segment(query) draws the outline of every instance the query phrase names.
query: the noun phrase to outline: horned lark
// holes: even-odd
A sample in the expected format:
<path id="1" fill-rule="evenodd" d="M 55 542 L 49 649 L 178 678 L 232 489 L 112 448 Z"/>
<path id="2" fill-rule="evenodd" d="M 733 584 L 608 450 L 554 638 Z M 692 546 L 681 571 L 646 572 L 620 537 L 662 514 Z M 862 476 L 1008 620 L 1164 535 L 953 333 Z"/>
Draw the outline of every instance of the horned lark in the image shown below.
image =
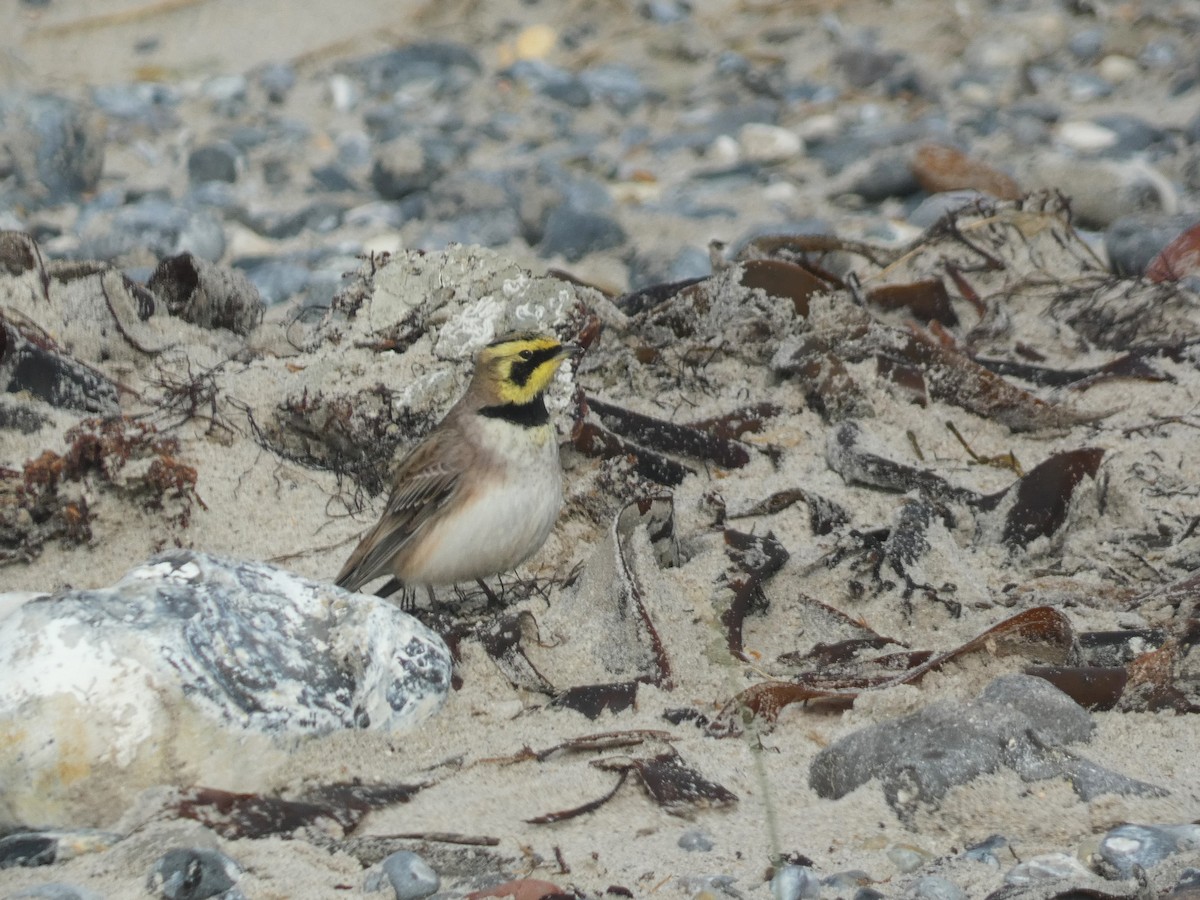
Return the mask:
<path id="1" fill-rule="evenodd" d="M 470 387 L 441 423 L 406 455 L 395 470 L 390 497 L 378 523 L 367 533 L 338 574 L 336 584 L 353 592 L 384 574 L 393 577 L 379 592 L 383 597 L 402 587 L 426 586 L 432 597 L 432 587 L 476 580 L 492 598 L 481 579 L 515 568 L 542 547 L 562 506 L 562 487 L 556 434 L 542 397 L 562 362 L 581 348 L 547 335 L 527 331 L 505 334 L 480 351 Z"/>

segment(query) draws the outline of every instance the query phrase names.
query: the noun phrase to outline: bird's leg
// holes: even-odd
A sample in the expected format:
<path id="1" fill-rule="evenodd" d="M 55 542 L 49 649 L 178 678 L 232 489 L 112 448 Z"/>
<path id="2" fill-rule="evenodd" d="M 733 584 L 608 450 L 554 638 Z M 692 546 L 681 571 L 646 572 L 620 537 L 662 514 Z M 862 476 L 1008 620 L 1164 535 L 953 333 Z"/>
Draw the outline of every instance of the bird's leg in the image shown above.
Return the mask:
<path id="1" fill-rule="evenodd" d="M 495 608 L 503 608 L 503 604 L 500 600 L 486 584 L 482 579 L 475 579 L 487 598 L 489 606 Z"/>

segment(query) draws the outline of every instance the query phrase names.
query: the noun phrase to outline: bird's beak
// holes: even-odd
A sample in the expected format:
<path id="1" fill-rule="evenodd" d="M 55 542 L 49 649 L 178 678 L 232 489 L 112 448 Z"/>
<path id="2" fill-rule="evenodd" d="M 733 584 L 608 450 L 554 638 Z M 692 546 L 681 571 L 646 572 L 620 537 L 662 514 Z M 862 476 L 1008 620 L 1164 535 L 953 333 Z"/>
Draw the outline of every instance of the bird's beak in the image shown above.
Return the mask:
<path id="1" fill-rule="evenodd" d="M 559 359 L 582 355 L 585 349 L 576 343 L 572 342 L 561 345 L 557 355 Z"/>

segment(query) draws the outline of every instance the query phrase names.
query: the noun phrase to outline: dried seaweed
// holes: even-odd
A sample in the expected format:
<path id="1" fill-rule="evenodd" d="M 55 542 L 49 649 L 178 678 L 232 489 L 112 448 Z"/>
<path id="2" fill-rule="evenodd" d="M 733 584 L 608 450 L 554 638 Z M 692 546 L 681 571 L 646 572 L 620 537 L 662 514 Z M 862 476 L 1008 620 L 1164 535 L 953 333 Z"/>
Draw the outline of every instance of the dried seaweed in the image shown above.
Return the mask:
<path id="1" fill-rule="evenodd" d="M 597 423 L 579 420 L 574 424 L 571 435 L 572 446 L 586 456 L 597 458 L 625 457 L 631 459 L 638 474 L 651 481 L 669 487 L 678 486 L 692 470 L 661 454 L 620 438 Z"/>
<path id="2" fill-rule="evenodd" d="M 692 426 L 677 424 L 625 409 L 593 397 L 586 397 L 583 402 L 583 409 L 597 414 L 605 428 L 642 446 L 666 453 L 710 461 L 727 468 L 741 468 L 751 460 L 747 448 L 729 439 L 717 436 Z"/>
<path id="3" fill-rule="evenodd" d="M 1061 613 L 1049 607 L 1037 607 L 1018 614 L 988 629 L 975 638 L 946 653 L 931 655 L 929 651 L 914 651 L 882 658 L 884 667 L 902 666 L 901 674 L 880 678 L 877 671 L 858 674 L 837 673 L 834 678 L 826 678 L 820 671 L 797 676 L 790 682 L 774 681 L 757 684 L 740 693 L 726 704 L 707 730 L 716 737 L 740 734 L 743 721 L 754 720 L 760 729 L 768 729 L 786 706 L 796 703 L 850 706 L 863 691 L 884 689 L 917 681 L 926 674 L 965 654 L 983 651 L 997 656 L 1012 652 L 1039 656 L 1043 662 L 1061 664 L 1072 650 L 1074 635 L 1069 620 Z"/>
<path id="4" fill-rule="evenodd" d="M 119 409 L 118 386 L 105 375 L 73 357 L 54 342 L 52 338 L 27 324 L 14 321 L 0 311 L 0 392 L 25 393 L 54 407 L 74 409 L 92 413 L 113 414 Z"/>
<path id="5" fill-rule="evenodd" d="M 1003 541 L 1010 546 L 1025 547 L 1039 537 L 1047 537 L 1056 533 L 1065 521 L 1072 496 L 1084 477 L 1095 478 L 1105 451 L 1098 448 L 1084 448 L 1057 454 L 1042 462 L 1007 490 L 979 499 L 976 505 L 986 513 L 1006 507 L 1002 536 Z"/>
<path id="6" fill-rule="evenodd" d="M 942 280 L 926 280 L 911 283 L 885 285 L 869 290 L 866 294 L 867 303 L 886 311 L 905 310 L 919 321 L 927 324 L 935 320 L 948 327 L 954 327 L 960 324 Z"/>
<path id="7" fill-rule="evenodd" d="M 86 543 L 92 539 L 92 520 L 84 492 L 68 493 L 64 486 L 94 478 L 100 488 L 136 501 L 144 509 L 152 511 L 172 510 L 167 521 L 179 528 L 188 527 L 194 507 L 207 508 L 196 491 L 197 472 L 178 458 L 179 442 L 173 437 L 159 435 L 153 426 L 124 416 L 105 419 L 86 419 L 66 432 L 67 450 L 63 456 L 48 450 L 35 459 L 26 462 L 21 472 L 0 468 L 0 564 L 34 558 L 47 540 L 60 539 L 68 545 Z M 140 474 L 130 475 L 126 467 L 133 461 L 143 463 Z"/>
<path id="8" fill-rule="evenodd" d="M 636 776 L 652 801 L 665 811 L 673 815 L 686 815 L 698 810 L 722 806 L 737 802 L 738 797 L 719 784 L 706 778 L 694 769 L 686 765 L 674 750 L 651 757 L 630 757 L 608 758 L 592 761 L 591 766 L 620 774 L 613 788 L 600 797 L 575 807 L 546 814 L 526 820 L 529 824 L 552 824 L 581 816 L 596 810 L 612 799 L 631 774 Z"/>
<path id="9" fill-rule="evenodd" d="M 365 785 L 335 784 L 319 788 L 303 800 L 291 800 L 259 794 L 239 793 L 210 788 L 198 787 L 182 790 L 167 807 L 166 812 L 173 816 L 195 820 L 228 839 L 264 837 L 274 835 L 288 835 L 300 828 L 313 826 L 323 821 L 333 822 L 346 832 L 353 830 L 369 811 L 407 801 L 427 785 Z"/>
<path id="10" fill-rule="evenodd" d="M 510 900 L 577 900 L 581 895 L 572 891 L 565 890 L 550 882 L 527 878 L 522 878 L 505 882 L 496 886 L 472 892 L 466 895 L 466 900 L 487 900 L 487 898 L 510 898 Z"/>
<path id="11" fill-rule="evenodd" d="M 726 575 L 726 583 L 733 596 L 730 604 L 720 618 L 726 629 L 728 650 L 732 656 L 743 661 L 749 661 L 743 649 L 743 624 L 745 618 L 753 608 L 765 608 L 766 602 L 763 592 L 763 583 L 782 568 L 790 556 L 770 531 L 764 536 L 752 535 L 726 528 L 724 532 L 726 553 L 731 563 L 731 569 Z"/>

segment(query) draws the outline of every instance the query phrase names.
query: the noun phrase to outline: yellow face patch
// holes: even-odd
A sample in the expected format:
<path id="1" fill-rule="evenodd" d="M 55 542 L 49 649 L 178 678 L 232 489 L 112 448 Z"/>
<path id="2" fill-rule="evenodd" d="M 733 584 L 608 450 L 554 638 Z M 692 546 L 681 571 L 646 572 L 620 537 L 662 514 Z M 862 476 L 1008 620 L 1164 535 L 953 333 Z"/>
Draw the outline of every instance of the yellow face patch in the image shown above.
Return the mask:
<path id="1" fill-rule="evenodd" d="M 483 350 L 480 355 L 479 366 L 487 371 L 502 402 L 519 405 L 531 402 L 547 388 L 561 364 L 570 353 L 555 337 L 534 333 L 516 333 L 497 340 Z"/>

